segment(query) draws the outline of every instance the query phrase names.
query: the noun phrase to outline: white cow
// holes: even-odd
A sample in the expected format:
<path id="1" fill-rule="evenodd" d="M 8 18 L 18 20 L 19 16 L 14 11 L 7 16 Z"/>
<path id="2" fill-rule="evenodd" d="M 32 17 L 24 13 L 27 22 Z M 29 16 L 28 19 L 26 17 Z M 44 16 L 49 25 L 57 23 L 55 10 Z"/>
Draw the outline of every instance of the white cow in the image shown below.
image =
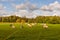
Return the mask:
<path id="1" fill-rule="evenodd" d="M 36 24 L 32 23 L 31 23 L 32 26 Z"/>
<path id="2" fill-rule="evenodd" d="M 10 25 L 11 28 L 15 28 L 14 24 L 13 23 L 11 24 Z"/>
<path id="3" fill-rule="evenodd" d="M 47 29 L 48 28 L 47 24 L 43 24 L 43 28 Z"/>
<path id="4" fill-rule="evenodd" d="M 27 25 L 31 28 L 33 26 L 30 24 Z"/>
<path id="5" fill-rule="evenodd" d="M 13 28 L 15 28 L 14 24 L 12 27 Z"/>
<path id="6" fill-rule="evenodd" d="M 31 23 L 32 26 L 36 25 L 38 23 Z"/>

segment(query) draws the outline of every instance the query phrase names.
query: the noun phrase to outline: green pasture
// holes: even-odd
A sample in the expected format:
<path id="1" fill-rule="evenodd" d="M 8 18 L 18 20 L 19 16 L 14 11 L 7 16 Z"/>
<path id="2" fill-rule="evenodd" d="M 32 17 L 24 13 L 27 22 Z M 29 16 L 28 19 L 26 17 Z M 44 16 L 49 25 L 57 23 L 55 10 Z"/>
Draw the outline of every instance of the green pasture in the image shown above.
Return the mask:
<path id="1" fill-rule="evenodd" d="M 32 26 L 32 28 L 28 28 L 30 27 L 26 24 L 23 24 L 23 28 L 21 30 L 20 25 L 20 23 L 15 23 L 13 24 L 17 27 L 15 28 L 14 29 L 10 27 L 10 23 L 0 23 L 0 40 L 60 40 L 60 24 L 46 24 L 48 25 L 48 29 L 46 29 L 42 28 L 42 27 L 41 23 L 37 23 L 36 25 Z"/>

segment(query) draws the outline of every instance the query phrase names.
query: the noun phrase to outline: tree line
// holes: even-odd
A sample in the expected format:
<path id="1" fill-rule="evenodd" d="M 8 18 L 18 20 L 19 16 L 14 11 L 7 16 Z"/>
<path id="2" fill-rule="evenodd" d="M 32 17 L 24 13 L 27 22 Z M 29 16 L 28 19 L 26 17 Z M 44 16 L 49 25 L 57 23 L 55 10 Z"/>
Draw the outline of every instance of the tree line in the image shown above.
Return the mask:
<path id="1" fill-rule="evenodd" d="M 35 18 L 27 18 L 24 16 L 25 17 L 21 17 L 13 15 L 12 16 L 4 17 L 0 17 L 0 22 L 20 22 L 18 23 L 22 22 L 35 23 L 49 23 L 56 24 L 60 24 L 60 16 L 38 16 Z"/>

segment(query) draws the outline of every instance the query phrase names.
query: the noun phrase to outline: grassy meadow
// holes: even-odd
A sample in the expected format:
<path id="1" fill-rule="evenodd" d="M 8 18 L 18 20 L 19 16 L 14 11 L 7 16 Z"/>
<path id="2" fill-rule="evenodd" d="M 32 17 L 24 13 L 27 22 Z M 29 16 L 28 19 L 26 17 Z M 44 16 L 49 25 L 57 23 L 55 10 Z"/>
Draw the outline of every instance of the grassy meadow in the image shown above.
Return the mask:
<path id="1" fill-rule="evenodd" d="M 15 23 L 13 24 L 17 27 L 16 28 L 12 28 L 10 27 L 10 23 L 0 23 L 0 40 L 60 40 L 60 24 L 46 24 L 48 25 L 48 29 L 46 29 L 42 28 L 42 27 L 41 23 L 37 23 L 36 25 L 32 26 L 32 28 L 28 28 L 30 27 L 26 24 L 23 24 L 23 28 L 21 30 L 20 25 L 20 23 Z"/>

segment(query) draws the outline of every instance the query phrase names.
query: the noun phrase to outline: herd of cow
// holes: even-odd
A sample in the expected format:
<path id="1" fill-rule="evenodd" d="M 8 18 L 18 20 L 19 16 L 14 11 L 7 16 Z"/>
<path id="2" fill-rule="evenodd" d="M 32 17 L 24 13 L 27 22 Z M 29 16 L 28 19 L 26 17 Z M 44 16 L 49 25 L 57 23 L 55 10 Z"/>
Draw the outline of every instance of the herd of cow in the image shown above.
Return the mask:
<path id="1" fill-rule="evenodd" d="M 26 23 L 30 29 L 31 28 L 33 28 L 31 27 L 37 24 L 38 23 Z M 43 28 L 47 29 L 48 27 L 49 26 L 45 23 L 41 24 L 42 27 Z M 10 25 L 11 28 L 15 28 L 15 26 L 12 22 Z M 22 25 L 21 23 L 20 28 L 23 28 L 23 24 Z"/>

